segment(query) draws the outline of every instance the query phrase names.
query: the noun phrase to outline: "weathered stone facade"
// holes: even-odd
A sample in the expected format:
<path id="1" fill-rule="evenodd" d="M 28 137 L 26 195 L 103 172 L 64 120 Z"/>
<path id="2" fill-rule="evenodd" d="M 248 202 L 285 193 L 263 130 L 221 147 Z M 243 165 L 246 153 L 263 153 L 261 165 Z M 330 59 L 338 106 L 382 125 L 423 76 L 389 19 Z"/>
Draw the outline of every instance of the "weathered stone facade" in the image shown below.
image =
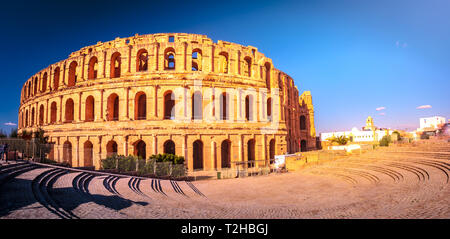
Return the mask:
<path id="1" fill-rule="evenodd" d="M 58 161 L 65 161 L 76 167 L 91 166 L 100 167 L 100 160 L 113 153 L 126 155 L 133 154 L 147 158 L 152 154 L 168 152 L 184 156 L 189 170 L 210 170 L 233 166 L 236 161 L 256 160 L 255 166 L 267 165 L 269 159 L 276 155 L 300 151 L 302 139 L 306 145 L 304 151 L 315 148 L 315 135 L 312 102 L 309 91 L 300 97 L 292 78 L 275 68 L 271 60 L 251 46 L 245 46 L 223 41 L 215 43 L 204 35 L 175 33 L 166 34 L 136 35 L 86 47 L 70 54 L 69 58 L 51 65 L 31 77 L 23 86 L 19 114 L 19 135 L 25 130 L 29 132 L 42 128 L 56 146 L 49 156 Z"/>

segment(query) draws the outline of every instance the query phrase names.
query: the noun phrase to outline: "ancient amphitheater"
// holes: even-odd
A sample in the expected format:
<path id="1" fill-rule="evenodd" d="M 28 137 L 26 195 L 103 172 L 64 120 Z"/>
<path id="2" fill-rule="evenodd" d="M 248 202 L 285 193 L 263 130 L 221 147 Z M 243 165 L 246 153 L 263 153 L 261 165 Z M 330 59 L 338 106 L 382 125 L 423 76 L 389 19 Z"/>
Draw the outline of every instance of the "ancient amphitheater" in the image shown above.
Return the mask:
<path id="1" fill-rule="evenodd" d="M 6 163 L 0 160 L 0 218 L 192 218 L 446 218 L 450 218 L 450 192 L 449 187 L 450 161 L 450 142 L 446 141 L 423 142 L 399 147 L 380 148 L 360 155 L 346 157 L 307 167 L 300 171 L 264 176 L 233 179 L 196 181 L 194 182 L 165 180 L 127 176 L 70 168 L 66 168 L 21 161 Z"/>
<path id="2" fill-rule="evenodd" d="M 100 166 L 100 160 L 112 154 L 128 155 L 132 154 L 147 158 L 152 154 L 163 153 L 172 153 L 186 157 L 186 165 L 189 170 L 210 170 L 234 167 L 234 162 L 255 161 L 249 167 L 266 165 L 274 155 L 303 151 L 315 148 L 314 112 L 310 93 L 306 91 L 300 96 L 292 78 L 275 67 L 271 59 L 266 57 L 254 47 L 222 41 L 215 43 L 204 35 L 175 33 L 165 34 L 137 35 L 85 47 L 70 54 L 69 58 L 53 64 L 38 72 L 27 80 L 22 88 L 19 115 L 19 134 L 43 129 L 54 147 L 49 157 L 59 162 L 66 162 L 75 167 Z"/>

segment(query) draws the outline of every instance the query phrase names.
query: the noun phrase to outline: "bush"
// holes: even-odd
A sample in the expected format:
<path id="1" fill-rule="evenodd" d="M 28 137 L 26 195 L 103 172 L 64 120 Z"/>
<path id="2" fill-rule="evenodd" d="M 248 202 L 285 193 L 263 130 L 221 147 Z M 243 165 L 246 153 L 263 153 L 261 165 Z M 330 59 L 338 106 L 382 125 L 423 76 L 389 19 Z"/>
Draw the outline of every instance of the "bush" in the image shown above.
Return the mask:
<path id="1" fill-rule="evenodd" d="M 389 146 L 389 145 L 391 142 L 391 137 L 389 135 L 385 135 L 380 141 L 380 146 Z"/>
<path id="2" fill-rule="evenodd" d="M 173 176 L 177 177 L 181 176 L 185 176 L 184 161 L 184 157 L 171 154 L 158 154 L 156 155 L 152 155 L 147 162 L 143 159 L 130 155 L 131 156 L 116 155 L 110 156 L 105 159 L 101 161 L 102 168 L 108 170 L 112 170 L 116 169 L 120 172 L 136 172 L 136 163 L 138 167 L 137 174 L 140 176 L 145 175 L 168 176 Z"/>
<path id="3" fill-rule="evenodd" d="M 171 162 L 174 164 L 184 164 L 185 159 L 184 158 L 183 156 L 179 156 L 171 154 L 166 154 L 166 153 L 164 154 L 159 154 L 150 156 L 150 160 L 154 160 L 157 162 Z"/>

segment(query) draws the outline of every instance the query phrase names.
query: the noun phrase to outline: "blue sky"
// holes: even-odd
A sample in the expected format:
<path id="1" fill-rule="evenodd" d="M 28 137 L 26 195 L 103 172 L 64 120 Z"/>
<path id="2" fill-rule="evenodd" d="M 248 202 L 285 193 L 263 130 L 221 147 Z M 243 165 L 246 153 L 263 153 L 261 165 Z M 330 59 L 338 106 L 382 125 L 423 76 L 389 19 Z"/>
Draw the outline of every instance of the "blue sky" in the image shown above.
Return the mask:
<path id="1" fill-rule="evenodd" d="M 450 1 L 443 0 L 339 1 L 240 1 L 212 2 L 187 1 L 179 3 L 175 1 L 77 1 L 77 5 L 59 1 L 18 1 L 3 3 L 0 12 L 0 25 L 2 32 L 0 39 L 0 63 L 2 90 L 0 105 L 0 128 L 7 132 L 13 127 L 4 123 L 16 123 L 22 84 L 33 74 L 51 64 L 66 58 L 72 52 L 101 41 L 108 41 L 118 37 L 166 32 L 179 32 L 204 34 L 216 41 L 221 40 L 255 46 L 274 62 L 275 67 L 292 76 L 300 91 L 308 90 L 312 92 L 317 133 L 363 126 L 367 116 L 372 115 L 377 126 L 404 129 L 413 129 L 419 126 L 419 118 L 437 115 L 450 118 Z M 430 105 L 432 108 L 416 109 L 421 105 Z"/>

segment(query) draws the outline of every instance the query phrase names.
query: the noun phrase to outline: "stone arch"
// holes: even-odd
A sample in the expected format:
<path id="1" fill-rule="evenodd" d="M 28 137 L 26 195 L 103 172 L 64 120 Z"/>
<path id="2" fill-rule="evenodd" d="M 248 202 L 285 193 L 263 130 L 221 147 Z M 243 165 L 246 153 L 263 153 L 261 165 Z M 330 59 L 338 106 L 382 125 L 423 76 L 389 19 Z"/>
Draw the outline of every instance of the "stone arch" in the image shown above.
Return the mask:
<path id="1" fill-rule="evenodd" d="M 47 81 L 48 75 L 46 71 L 43 75 L 42 80 L 42 89 L 41 87 L 42 91 L 40 92 L 46 92 L 47 88 Z"/>
<path id="2" fill-rule="evenodd" d="M 53 90 L 58 90 L 60 77 L 60 67 L 56 67 L 54 71 L 53 82 Z"/>
<path id="3" fill-rule="evenodd" d="M 40 126 L 44 125 L 44 116 L 45 114 L 44 109 L 44 105 L 41 104 L 39 108 L 39 122 L 38 122 Z"/>
<path id="4" fill-rule="evenodd" d="M 306 130 L 306 117 L 303 115 L 301 115 L 300 118 L 300 130 Z"/>
<path id="5" fill-rule="evenodd" d="M 274 163 L 273 162 L 275 155 L 275 139 L 271 139 L 269 143 L 269 157 L 270 163 Z"/>
<path id="6" fill-rule="evenodd" d="M 145 93 L 141 91 L 141 92 L 136 93 L 135 98 L 135 119 L 138 120 L 145 120 L 147 117 L 147 98 Z"/>
<path id="7" fill-rule="evenodd" d="M 69 71 L 68 82 L 68 87 L 75 86 L 77 79 L 76 69 L 78 65 L 76 61 L 72 61 L 69 66 Z"/>
<path id="8" fill-rule="evenodd" d="M 247 158 L 248 164 L 246 165 L 250 168 L 254 167 L 255 166 L 255 162 L 254 161 L 256 160 L 255 153 L 255 140 L 253 139 L 249 139 L 247 143 Z"/>
<path id="9" fill-rule="evenodd" d="M 176 61 L 175 58 L 176 54 L 174 48 L 170 47 L 164 51 L 164 69 L 167 70 L 171 70 L 175 69 L 175 65 Z"/>
<path id="10" fill-rule="evenodd" d="M 199 91 L 197 91 L 193 93 L 192 98 L 192 119 L 195 120 L 200 120 L 203 118 L 203 114 L 202 93 Z"/>
<path id="11" fill-rule="evenodd" d="M 34 123 L 35 115 L 35 108 L 33 107 L 31 111 L 31 126 L 35 126 L 34 125 L 35 121 Z"/>
<path id="12" fill-rule="evenodd" d="M 271 64 L 268 62 L 267 61 L 264 65 L 265 74 L 266 86 L 269 90 L 270 92 L 271 86 L 271 73 L 270 75 L 271 69 Z"/>
<path id="13" fill-rule="evenodd" d="M 72 165 L 72 145 L 70 141 L 65 141 L 63 145 L 63 161 L 64 163 L 68 163 L 71 167 Z"/>
<path id="14" fill-rule="evenodd" d="M 223 120 L 228 120 L 229 118 L 229 95 L 227 92 L 223 92 L 220 97 L 219 104 L 220 102 L 220 119 Z"/>
<path id="15" fill-rule="evenodd" d="M 220 52 L 219 55 L 219 73 L 228 73 L 228 64 L 229 66 L 228 53 L 226 52 Z"/>
<path id="16" fill-rule="evenodd" d="M 27 127 L 29 126 L 29 112 L 27 108 L 25 116 L 25 122 L 24 126 Z"/>
<path id="17" fill-rule="evenodd" d="M 223 140 L 221 144 L 221 168 L 230 168 L 231 166 L 231 141 L 227 139 L 225 140 Z"/>
<path id="18" fill-rule="evenodd" d="M 38 85 L 38 77 L 36 76 L 34 80 L 34 94 L 32 95 L 37 95 Z"/>
<path id="19" fill-rule="evenodd" d="M 112 93 L 108 98 L 107 103 L 107 120 L 110 121 L 118 121 L 119 119 L 119 97 L 116 93 Z"/>
<path id="20" fill-rule="evenodd" d="M 89 167 L 93 166 L 93 143 L 88 140 L 84 143 L 83 147 L 84 157 L 84 167 Z"/>
<path id="21" fill-rule="evenodd" d="M 246 76 L 251 77 L 252 75 L 252 68 L 251 70 L 252 62 L 252 58 L 248 56 L 247 55 L 244 59 L 244 76 Z"/>
<path id="22" fill-rule="evenodd" d="M 267 112 L 266 110 L 268 120 L 271 121 L 272 121 L 272 99 L 270 96 L 267 100 Z"/>
<path id="23" fill-rule="evenodd" d="M 57 116 L 57 104 L 56 102 L 52 102 L 51 104 L 50 115 L 50 123 L 52 124 L 56 122 Z"/>
<path id="24" fill-rule="evenodd" d="M 303 152 L 307 151 L 307 141 L 305 140 L 301 140 L 301 144 L 300 142 L 301 146 L 301 152 Z"/>
<path id="25" fill-rule="evenodd" d="M 138 140 L 138 141 L 134 143 L 134 155 L 137 156 L 142 159 L 146 159 L 146 143 L 142 140 Z"/>
<path id="26" fill-rule="evenodd" d="M 148 57 L 148 52 L 147 50 L 143 48 L 138 51 L 136 57 L 136 70 L 137 72 L 146 71 L 148 70 L 148 61 L 149 55 Z"/>
<path id="27" fill-rule="evenodd" d="M 94 121 L 95 115 L 95 100 L 93 96 L 91 95 L 87 97 L 85 103 L 85 121 L 90 122 Z"/>
<path id="28" fill-rule="evenodd" d="M 201 71 L 202 69 L 202 53 L 201 49 L 197 48 L 192 51 L 192 71 Z"/>
<path id="29" fill-rule="evenodd" d="M 193 168 L 194 170 L 199 169 L 203 169 L 204 160 L 203 159 L 203 143 L 201 140 L 197 140 L 193 142 Z"/>
<path id="30" fill-rule="evenodd" d="M 111 140 L 107 143 L 106 148 L 106 156 L 109 157 L 115 155 L 117 155 L 118 151 L 118 147 L 117 143 L 113 140 Z"/>
<path id="31" fill-rule="evenodd" d="M 118 52 L 116 52 L 112 54 L 110 64 L 110 78 L 117 78 L 121 76 L 121 54 Z"/>
<path id="32" fill-rule="evenodd" d="M 175 96 L 173 92 L 169 90 L 164 93 L 164 119 L 174 119 L 175 115 Z"/>
<path id="33" fill-rule="evenodd" d="M 98 73 L 98 60 L 96 56 L 94 56 L 90 58 L 88 66 L 88 79 L 90 80 L 97 79 Z"/>
<path id="34" fill-rule="evenodd" d="M 164 142 L 164 147 L 163 145 L 164 151 L 162 152 L 169 154 L 174 154 L 174 156 L 176 152 L 175 151 L 175 145 L 174 141 L 170 140 L 168 140 Z"/>
<path id="35" fill-rule="evenodd" d="M 245 117 L 247 121 L 252 121 L 253 119 L 253 96 L 251 95 L 247 95 L 245 99 L 245 108 L 246 112 L 245 113 Z"/>
<path id="36" fill-rule="evenodd" d="M 66 100 L 65 107 L 65 122 L 68 123 L 72 122 L 74 119 L 74 101 L 70 98 Z"/>

